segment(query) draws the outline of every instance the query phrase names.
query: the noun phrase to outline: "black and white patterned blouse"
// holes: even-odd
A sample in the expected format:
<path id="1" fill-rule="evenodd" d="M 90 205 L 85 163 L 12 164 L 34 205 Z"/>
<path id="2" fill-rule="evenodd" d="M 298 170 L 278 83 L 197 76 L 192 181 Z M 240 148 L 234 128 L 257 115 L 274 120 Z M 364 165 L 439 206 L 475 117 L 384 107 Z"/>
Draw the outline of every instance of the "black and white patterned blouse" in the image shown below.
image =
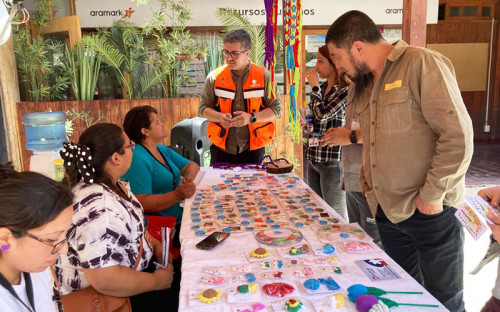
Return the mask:
<path id="1" fill-rule="evenodd" d="M 127 201 L 112 191 L 106 185 L 78 183 L 73 189 L 75 196 L 75 201 L 73 205 L 74 213 L 69 234 L 76 227 L 74 234 L 68 240 L 69 249 L 67 254 L 61 255 L 55 266 L 61 289 L 63 295 L 77 290 L 86 288 L 90 286 L 84 274 L 82 269 L 104 268 L 119 265 L 133 268 L 139 251 L 141 238 L 143 240 L 143 250 L 142 259 L 137 269 L 142 270 L 147 267 L 153 254 L 153 249 L 144 238 L 143 207 L 131 192 L 127 181 L 121 181 L 126 187 L 131 201 Z"/>

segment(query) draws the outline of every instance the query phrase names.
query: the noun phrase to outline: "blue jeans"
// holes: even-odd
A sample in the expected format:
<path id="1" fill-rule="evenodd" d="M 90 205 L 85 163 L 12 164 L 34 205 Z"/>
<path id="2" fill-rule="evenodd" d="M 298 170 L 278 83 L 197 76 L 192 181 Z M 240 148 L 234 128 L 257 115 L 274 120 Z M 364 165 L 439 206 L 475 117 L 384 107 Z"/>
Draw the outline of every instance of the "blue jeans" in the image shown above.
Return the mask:
<path id="1" fill-rule="evenodd" d="M 454 215 L 457 209 L 447 206 L 443 206 L 443 212 L 433 215 L 426 215 L 416 210 L 413 216 L 406 220 L 396 224 L 392 223 L 386 216 L 379 205 L 376 215 L 376 221 L 383 246 L 386 253 L 400 265 L 409 274 L 418 282 L 424 286 L 430 293 L 452 312 L 460 312 L 465 311 L 463 299 L 463 252 L 464 236 L 462 226 Z"/>
<path id="2" fill-rule="evenodd" d="M 363 229 L 373 240 L 377 245 L 382 246 L 375 219 L 369 207 L 366 197 L 360 192 L 346 191 L 346 198 L 347 210 L 350 224 L 351 223 L 357 222 Z"/>
<path id="3" fill-rule="evenodd" d="M 346 206 L 345 193 L 339 186 L 342 174 L 340 162 L 324 162 L 324 163 L 308 161 L 307 170 L 307 182 L 310 187 L 314 191 L 341 216 L 347 221 L 347 210 Z"/>

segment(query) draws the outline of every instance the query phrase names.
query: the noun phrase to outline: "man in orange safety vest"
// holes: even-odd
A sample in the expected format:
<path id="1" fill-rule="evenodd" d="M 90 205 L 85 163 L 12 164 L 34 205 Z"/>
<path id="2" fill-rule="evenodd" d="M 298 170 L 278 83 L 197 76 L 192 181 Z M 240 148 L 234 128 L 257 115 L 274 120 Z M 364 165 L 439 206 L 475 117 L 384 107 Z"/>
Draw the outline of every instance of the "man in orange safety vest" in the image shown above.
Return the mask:
<path id="1" fill-rule="evenodd" d="M 249 34 L 243 29 L 229 31 L 224 38 L 224 47 L 222 51 L 226 64 L 209 73 L 207 77 L 199 108 L 199 115 L 209 120 L 207 136 L 213 144 L 210 149 L 211 153 L 211 164 L 225 162 L 234 164 L 257 163 L 264 156 L 265 146 L 271 143 L 274 135 L 274 125 L 273 120 L 281 116 L 282 106 L 278 95 L 272 98 L 269 91 L 270 75 L 266 69 L 251 62 L 249 58 L 252 42 Z"/>

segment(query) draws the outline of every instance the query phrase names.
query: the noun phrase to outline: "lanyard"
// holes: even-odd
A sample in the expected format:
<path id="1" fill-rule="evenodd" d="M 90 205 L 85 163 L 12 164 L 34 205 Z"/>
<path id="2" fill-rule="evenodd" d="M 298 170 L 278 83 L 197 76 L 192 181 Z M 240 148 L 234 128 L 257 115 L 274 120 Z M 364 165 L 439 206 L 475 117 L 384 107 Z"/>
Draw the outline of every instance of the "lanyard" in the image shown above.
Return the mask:
<path id="1" fill-rule="evenodd" d="M 34 298 L 33 293 L 33 287 L 30 275 L 29 273 L 24 272 L 21 274 L 23 274 L 25 282 L 26 291 L 28 298 L 30 306 L 29 306 L 24 302 L 21 299 L 15 291 L 11 284 L 10 284 L 4 276 L 0 273 L 0 285 L 1 285 L 10 292 L 13 297 L 14 297 L 25 306 L 27 310 L 31 312 L 35 312 Z"/>
<path id="2" fill-rule="evenodd" d="M 173 188 L 174 190 L 177 186 L 176 177 L 174 172 L 171 166 L 168 161 L 162 153 L 157 146 L 157 149 L 160 155 L 164 161 L 166 165 L 164 165 L 170 172 L 172 174 L 173 178 Z M 151 152 L 151 151 L 141 144 L 150 154 L 154 159 L 161 163 Z"/>

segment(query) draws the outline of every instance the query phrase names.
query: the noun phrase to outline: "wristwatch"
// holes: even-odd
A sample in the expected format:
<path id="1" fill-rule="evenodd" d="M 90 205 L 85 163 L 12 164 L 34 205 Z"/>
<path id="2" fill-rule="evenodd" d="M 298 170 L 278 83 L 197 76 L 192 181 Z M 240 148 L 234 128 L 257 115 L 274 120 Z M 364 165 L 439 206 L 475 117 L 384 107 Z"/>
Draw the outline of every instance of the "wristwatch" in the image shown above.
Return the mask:
<path id="1" fill-rule="evenodd" d="M 254 113 L 251 113 L 250 123 L 252 124 L 256 122 L 257 120 L 257 119 Z"/>
<path id="2" fill-rule="evenodd" d="M 353 144 L 357 144 L 358 142 L 358 140 L 356 130 L 352 130 L 350 136 L 350 142 Z"/>
<path id="3" fill-rule="evenodd" d="M 313 88 L 312 86 L 312 91 L 316 93 L 320 91 L 320 90 L 319 86 L 314 86 Z"/>

